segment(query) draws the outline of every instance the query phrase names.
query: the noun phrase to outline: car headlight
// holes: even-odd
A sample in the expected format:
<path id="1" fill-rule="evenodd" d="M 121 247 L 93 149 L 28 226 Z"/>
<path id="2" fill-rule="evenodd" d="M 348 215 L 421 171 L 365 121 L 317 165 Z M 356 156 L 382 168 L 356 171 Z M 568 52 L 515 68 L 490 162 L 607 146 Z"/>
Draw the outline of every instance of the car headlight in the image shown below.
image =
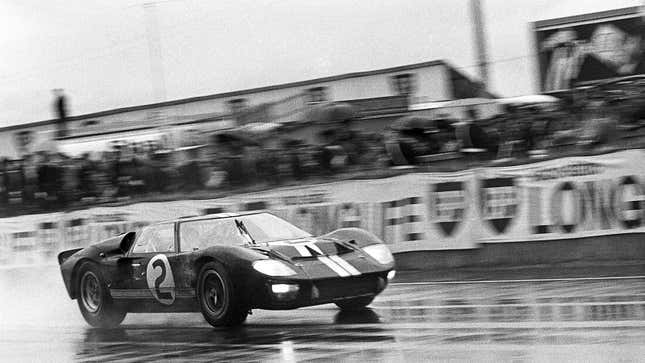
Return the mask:
<path id="1" fill-rule="evenodd" d="M 394 259 L 388 247 L 382 244 L 375 244 L 373 245 L 367 246 L 363 248 L 363 251 L 369 255 L 381 264 L 386 265 L 394 262 Z"/>
<path id="2" fill-rule="evenodd" d="M 289 276 L 297 274 L 295 271 L 285 264 L 279 261 L 275 260 L 261 260 L 253 262 L 253 268 L 257 271 L 263 274 L 270 276 Z"/>

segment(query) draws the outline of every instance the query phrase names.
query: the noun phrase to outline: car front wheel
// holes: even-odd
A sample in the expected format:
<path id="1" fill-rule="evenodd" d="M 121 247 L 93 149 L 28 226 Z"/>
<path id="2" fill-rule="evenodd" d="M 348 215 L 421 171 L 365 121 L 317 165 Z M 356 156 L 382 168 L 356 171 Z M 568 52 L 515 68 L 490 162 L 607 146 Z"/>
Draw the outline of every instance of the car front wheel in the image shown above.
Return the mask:
<path id="1" fill-rule="evenodd" d="M 239 325 L 245 321 L 248 315 L 248 310 L 239 298 L 225 268 L 221 264 L 214 262 L 209 262 L 202 267 L 198 278 L 197 295 L 202 313 L 206 321 L 214 327 Z"/>
<path id="2" fill-rule="evenodd" d="M 107 286 L 100 273 L 97 267 L 89 263 L 80 267 L 78 283 L 77 289 L 78 293 L 77 300 L 80 310 L 87 323 L 94 327 L 101 328 L 112 328 L 118 326 L 123 320 L 128 312 L 115 306 L 108 291 Z"/>

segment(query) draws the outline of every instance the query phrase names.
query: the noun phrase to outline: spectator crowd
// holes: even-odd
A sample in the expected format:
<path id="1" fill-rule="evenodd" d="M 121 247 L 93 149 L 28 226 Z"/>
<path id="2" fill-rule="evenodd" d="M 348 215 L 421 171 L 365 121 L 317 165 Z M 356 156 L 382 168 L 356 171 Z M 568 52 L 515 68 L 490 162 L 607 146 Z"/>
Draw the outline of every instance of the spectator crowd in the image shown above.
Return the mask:
<path id="1" fill-rule="evenodd" d="M 101 203 L 125 201 L 137 198 L 172 196 L 201 191 L 222 191 L 250 187 L 270 187 L 299 182 L 314 178 L 324 178 L 340 172 L 357 171 L 376 166 L 375 160 L 381 160 L 385 167 L 386 159 L 379 135 L 353 131 L 349 129 L 334 130 L 330 129 L 322 132 L 317 136 L 321 141 L 313 145 L 297 139 L 280 137 L 278 133 L 272 133 L 270 142 L 263 142 L 244 134 L 222 133 L 213 135 L 208 143 L 167 150 L 156 147 L 143 148 L 122 144 L 107 151 L 87 153 L 74 157 L 55 150 L 39 151 L 16 160 L 2 159 L 0 163 L 0 215 L 9 216 L 27 213 L 50 211 Z"/>
<path id="2" fill-rule="evenodd" d="M 473 109 L 465 120 L 454 120 L 447 116 L 435 117 L 408 116 L 396 121 L 384 131 L 377 133 L 361 130 L 354 124 L 352 116 L 321 129 L 315 142 L 306 142 L 289 136 L 278 129 L 260 136 L 231 133 L 215 133 L 203 144 L 165 150 L 153 147 L 142 149 L 122 145 L 99 153 L 70 156 L 56 150 L 40 151 L 16 160 L 0 159 L 0 216 L 59 210 L 87 205 L 157 196 L 179 196 L 198 191 L 234 191 L 242 187 L 271 187 L 314 180 L 322 180 L 332 175 L 384 169 L 396 165 L 428 165 L 446 155 L 462 158 L 473 153 L 482 162 L 565 155 L 567 150 L 588 150 L 615 142 L 621 133 L 632 133 L 643 125 L 641 120 L 645 114 L 645 103 L 641 99 L 641 87 L 633 82 L 608 89 L 595 89 L 581 97 L 562 97 L 565 101 L 504 105 L 504 113 L 482 120 Z"/>
<path id="3" fill-rule="evenodd" d="M 441 156 L 455 155 L 481 161 L 502 161 L 530 159 L 596 151 L 600 149 L 616 146 L 622 136 L 637 136 L 640 128 L 645 125 L 645 100 L 642 96 L 645 92 L 645 79 L 639 76 L 629 80 L 593 87 L 587 90 L 575 90 L 558 98 L 543 95 L 512 99 L 500 106 L 501 112 L 489 118 L 480 118 L 474 108 L 468 109 L 464 120 L 455 120 L 445 115 L 430 119 L 416 116 L 409 116 L 395 123 L 385 137 L 388 153 L 395 164 L 425 165 L 436 160 L 442 160 Z"/>

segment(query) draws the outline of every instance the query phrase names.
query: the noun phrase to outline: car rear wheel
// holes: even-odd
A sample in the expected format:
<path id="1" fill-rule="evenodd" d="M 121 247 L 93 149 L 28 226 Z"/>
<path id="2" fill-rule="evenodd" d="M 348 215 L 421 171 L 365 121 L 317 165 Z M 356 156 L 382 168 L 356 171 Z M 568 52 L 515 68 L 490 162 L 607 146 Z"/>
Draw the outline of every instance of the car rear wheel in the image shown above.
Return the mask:
<path id="1" fill-rule="evenodd" d="M 374 300 L 374 296 L 366 296 L 364 297 L 359 297 L 336 301 L 335 303 L 341 310 L 346 311 L 356 311 L 364 309 L 367 306 Z"/>
<path id="2" fill-rule="evenodd" d="M 214 262 L 209 262 L 202 267 L 198 278 L 197 295 L 202 313 L 206 321 L 215 327 L 224 326 L 233 326 L 238 325 L 244 322 L 248 315 L 248 308 L 243 304 L 236 291 L 225 269 L 221 264 Z"/>
<path id="3" fill-rule="evenodd" d="M 116 307 L 110 295 L 106 284 L 97 267 L 88 263 L 79 268 L 77 291 L 78 293 L 77 300 L 80 310 L 87 323 L 94 327 L 101 328 L 112 328 L 118 326 L 124 319 L 127 313 L 125 310 Z"/>

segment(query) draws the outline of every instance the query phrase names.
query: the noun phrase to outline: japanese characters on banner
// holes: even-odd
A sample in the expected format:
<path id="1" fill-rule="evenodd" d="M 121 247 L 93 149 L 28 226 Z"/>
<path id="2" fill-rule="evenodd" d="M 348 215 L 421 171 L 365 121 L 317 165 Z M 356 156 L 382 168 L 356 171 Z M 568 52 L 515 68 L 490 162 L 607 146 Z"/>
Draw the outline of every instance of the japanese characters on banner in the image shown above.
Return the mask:
<path id="1" fill-rule="evenodd" d="M 565 158 L 530 164 L 507 167 L 493 167 L 448 173 L 418 173 L 373 180 L 351 180 L 313 186 L 285 188 L 218 199 L 140 203 L 119 207 L 99 207 L 81 211 L 24 216 L 0 219 L 0 264 L 18 264 L 52 260 L 60 250 L 85 246 L 116 234 L 135 229 L 155 221 L 177 218 L 182 216 L 253 210 L 268 210 L 317 236 L 344 227 L 355 227 L 367 229 L 381 238 L 396 252 L 420 250 L 465 249 L 475 248 L 482 243 L 561 239 L 634 232 L 645 232 L 644 210 L 645 150 L 629 150 L 597 156 Z"/>

